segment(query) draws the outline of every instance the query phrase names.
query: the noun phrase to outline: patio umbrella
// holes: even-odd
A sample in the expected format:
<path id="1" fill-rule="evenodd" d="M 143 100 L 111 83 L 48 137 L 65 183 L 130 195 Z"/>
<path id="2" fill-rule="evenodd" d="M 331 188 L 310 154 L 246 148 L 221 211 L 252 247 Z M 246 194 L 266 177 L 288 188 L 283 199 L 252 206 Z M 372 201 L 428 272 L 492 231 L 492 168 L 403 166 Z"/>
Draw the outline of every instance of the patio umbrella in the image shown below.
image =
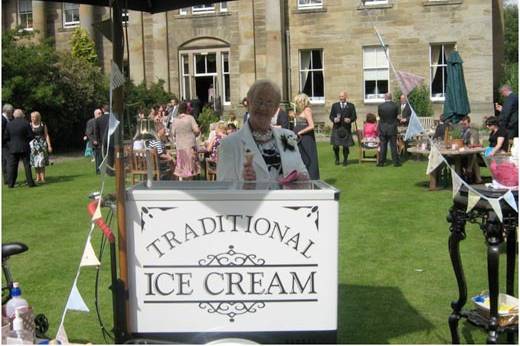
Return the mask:
<path id="1" fill-rule="evenodd" d="M 462 117 L 470 113 L 471 112 L 464 78 L 463 67 L 463 61 L 457 51 L 453 51 L 447 59 L 447 76 L 446 95 L 444 105 L 443 114 L 446 120 L 449 120 L 453 123 L 458 123 Z"/>

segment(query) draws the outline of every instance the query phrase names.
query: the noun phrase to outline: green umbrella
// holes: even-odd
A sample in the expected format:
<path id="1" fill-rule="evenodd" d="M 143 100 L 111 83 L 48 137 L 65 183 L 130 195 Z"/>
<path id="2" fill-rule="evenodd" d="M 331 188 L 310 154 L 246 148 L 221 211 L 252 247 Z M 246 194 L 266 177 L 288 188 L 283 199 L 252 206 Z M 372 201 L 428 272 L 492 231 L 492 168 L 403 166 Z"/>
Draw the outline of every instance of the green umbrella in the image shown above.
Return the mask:
<path id="1" fill-rule="evenodd" d="M 458 123 L 462 117 L 470 113 L 471 112 L 464 78 L 463 67 L 462 68 L 463 61 L 457 51 L 453 51 L 447 60 L 447 76 L 446 95 L 444 105 L 443 114 L 446 120 L 449 120 L 453 123 Z"/>

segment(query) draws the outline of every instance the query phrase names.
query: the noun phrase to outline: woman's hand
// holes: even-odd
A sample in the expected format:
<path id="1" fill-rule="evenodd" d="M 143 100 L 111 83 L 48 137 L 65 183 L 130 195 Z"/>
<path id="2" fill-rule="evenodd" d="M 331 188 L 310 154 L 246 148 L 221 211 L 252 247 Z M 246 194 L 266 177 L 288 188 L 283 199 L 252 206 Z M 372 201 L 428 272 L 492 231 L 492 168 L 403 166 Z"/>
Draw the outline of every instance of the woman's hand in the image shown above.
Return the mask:
<path id="1" fill-rule="evenodd" d="M 255 181 L 256 179 L 256 174 L 253 167 L 252 162 L 250 163 L 245 162 L 243 168 L 243 180 L 246 181 Z"/>

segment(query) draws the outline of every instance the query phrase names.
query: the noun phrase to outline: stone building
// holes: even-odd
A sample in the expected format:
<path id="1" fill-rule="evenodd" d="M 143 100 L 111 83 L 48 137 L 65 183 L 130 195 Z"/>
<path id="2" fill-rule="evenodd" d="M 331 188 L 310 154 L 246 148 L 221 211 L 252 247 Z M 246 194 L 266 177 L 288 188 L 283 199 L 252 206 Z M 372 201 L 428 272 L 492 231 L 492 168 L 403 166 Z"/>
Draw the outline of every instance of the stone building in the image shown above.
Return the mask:
<path id="1" fill-rule="evenodd" d="M 204 102 L 213 96 L 222 100 L 225 114 L 233 112 L 239 116 L 243 111 L 239 103 L 255 79 L 268 78 L 279 84 L 285 101 L 302 91 L 311 97 L 316 120 L 328 122 L 328 113 L 340 90 L 346 90 L 362 121 L 366 112 L 375 111 L 385 92 L 397 90 L 397 82 L 372 25 L 375 25 L 386 43 L 390 60 L 396 69 L 414 73 L 424 77 L 434 104 L 435 114 L 441 114 L 445 88 L 446 56 L 455 48 L 464 60 L 464 71 L 474 122 L 493 112 L 493 92 L 500 78 L 503 59 L 503 25 L 502 0 L 366 0 L 367 11 L 358 0 L 258 0 L 238 0 L 154 14 L 127 11 L 125 64 L 131 79 L 137 83 L 164 80 L 166 89 L 182 98 L 191 99 L 197 96 Z M 105 70 L 110 67 L 111 43 L 102 33 L 107 26 L 101 22 L 109 17 L 109 9 L 90 6 L 25 0 L 3 0 L 2 25 L 4 29 L 20 25 L 28 30 L 37 29 L 40 36 L 54 37 L 57 49 L 67 49 L 72 30 L 78 26 L 84 27 L 95 41 Z"/>

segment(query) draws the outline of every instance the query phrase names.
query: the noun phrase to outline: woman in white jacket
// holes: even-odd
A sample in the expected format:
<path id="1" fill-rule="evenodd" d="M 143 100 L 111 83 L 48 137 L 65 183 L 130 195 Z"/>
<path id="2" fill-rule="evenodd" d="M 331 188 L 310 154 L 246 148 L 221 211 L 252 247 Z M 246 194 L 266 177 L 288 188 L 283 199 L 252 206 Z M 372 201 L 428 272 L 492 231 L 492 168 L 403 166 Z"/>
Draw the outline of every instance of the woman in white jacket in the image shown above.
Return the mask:
<path id="1" fill-rule="evenodd" d="M 298 150 L 297 137 L 292 131 L 281 128 L 271 127 L 271 120 L 279 106 L 281 96 L 279 88 L 272 82 L 268 80 L 258 80 L 252 85 L 247 94 L 248 110 L 250 115 L 248 120 L 240 130 L 224 139 L 219 147 L 217 170 L 217 180 L 222 181 L 276 181 L 295 170 L 298 172 L 298 180 L 308 180 L 308 173 Z"/>

